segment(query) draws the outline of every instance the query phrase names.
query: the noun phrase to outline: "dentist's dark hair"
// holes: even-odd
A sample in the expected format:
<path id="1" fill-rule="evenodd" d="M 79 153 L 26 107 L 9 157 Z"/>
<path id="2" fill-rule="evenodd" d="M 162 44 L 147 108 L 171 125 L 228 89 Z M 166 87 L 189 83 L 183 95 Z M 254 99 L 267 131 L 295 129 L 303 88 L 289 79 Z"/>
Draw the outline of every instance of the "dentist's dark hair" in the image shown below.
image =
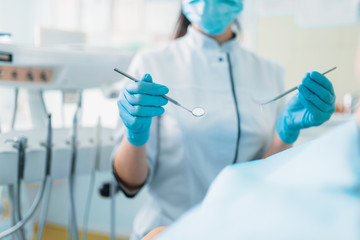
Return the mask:
<path id="1" fill-rule="evenodd" d="M 190 24 L 191 24 L 190 22 L 185 16 L 181 10 L 177 21 L 175 26 L 174 35 L 174 39 L 177 39 L 183 36 L 187 33 L 187 29 Z"/>

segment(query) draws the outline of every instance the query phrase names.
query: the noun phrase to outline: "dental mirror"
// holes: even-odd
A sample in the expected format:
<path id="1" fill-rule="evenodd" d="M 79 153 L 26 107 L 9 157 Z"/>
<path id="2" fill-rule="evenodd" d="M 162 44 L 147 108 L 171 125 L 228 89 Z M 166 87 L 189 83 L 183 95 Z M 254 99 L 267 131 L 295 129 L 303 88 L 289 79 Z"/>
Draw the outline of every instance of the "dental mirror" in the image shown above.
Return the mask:
<path id="1" fill-rule="evenodd" d="M 204 109 L 200 107 L 197 107 L 195 108 L 191 111 L 194 116 L 197 117 L 201 117 L 205 114 L 205 110 Z"/>

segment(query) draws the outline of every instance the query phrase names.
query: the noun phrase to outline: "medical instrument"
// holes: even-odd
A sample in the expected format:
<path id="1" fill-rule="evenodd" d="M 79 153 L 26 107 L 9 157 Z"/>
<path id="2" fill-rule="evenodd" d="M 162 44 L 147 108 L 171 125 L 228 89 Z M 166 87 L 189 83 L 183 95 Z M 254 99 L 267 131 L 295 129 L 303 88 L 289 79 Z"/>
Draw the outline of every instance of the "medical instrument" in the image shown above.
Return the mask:
<path id="1" fill-rule="evenodd" d="M 94 190 L 96 172 L 99 168 L 100 159 L 101 143 L 101 119 L 99 116 L 96 128 L 95 136 L 94 140 L 95 152 L 95 157 L 94 166 L 91 173 L 90 177 L 90 181 L 85 209 L 82 232 L 83 236 L 83 240 L 86 240 L 87 235 L 88 227 L 89 214 L 91 205 L 91 197 Z"/>
<path id="2" fill-rule="evenodd" d="M 38 192 L 33 203 L 28 211 L 25 215 L 24 218 L 21 219 L 15 224 L 10 228 L 0 233 L 0 239 L 1 239 L 15 232 L 20 229 L 22 229 L 24 225 L 28 222 L 35 212 L 40 204 L 41 201 L 44 195 L 45 190 L 47 183 L 50 179 L 45 176 L 39 191 Z M 45 168 L 47 173 L 49 173 L 50 166 L 51 152 L 50 148 L 47 149 Z M 51 117 L 49 114 L 48 121 L 48 126 L 49 124 L 47 135 L 47 142 L 48 144 L 51 140 L 51 136 L 52 132 L 51 127 Z M 23 137 L 24 138 L 20 138 L 20 140 L 17 144 L 16 141 L 17 147 L 22 148 L 24 152 L 25 151 L 25 147 L 27 144 L 27 138 Z M 18 209 L 19 212 L 22 209 Z M 24 234 L 21 235 L 24 236 Z"/>
<path id="3" fill-rule="evenodd" d="M 43 90 L 58 89 L 66 92 L 70 90 L 76 90 L 109 86 L 118 82 L 118 78 L 108 71 L 108 66 L 115 63 L 127 67 L 132 59 L 133 53 L 131 52 L 118 51 L 113 49 L 100 49 L 83 46 L 72 48 L 68 46 L 46 47 L 23 45 L 10 43 L 6 44 L 0 43 L 0 86 L 7 86 L 26 90 L 30 111 L 31 121 L 34 127 L 41 128 L 46 125 L 47 114 L 43 108 Z M 11 126 L 15 125 L 15 118 L 13 114 Z M 14 104 L 14 111 L 16 116 L 16 106 Z M 17 98 L 17 92 L 14 97 Z"/>
<path id="4" fill-rule="evenodd" d="M 203 108 L 199 107 L 197 107 L 191 110 L 185 107 L 175 100 L 165 95 L 163 95 L 164 98 L 176 105 L 191 113 L 193 116 L 197 117 L 201 117 L 205 114 L 205 110 Z M 114 72 L 115 71 L 128 78 L 133 81 L 137 82 L 141 82 L 139 80 L 120 70 L 116 68 L 114 68 Z"/>
<path id="5" fill-rule="evenodd" d="M 47 128 L 47 132 L 46 143 L 42 144 L 46 149 L 46 163 L 45 176 L 46 180 L 44 198 L 39 220 L 38 227 L 37 240 L 41 240 L 43 231 L 45 225 L 51 193 L 52 185 L 53 182 L 51 178 L 51 171 L 52 149 L 52 129 L 51 114 L 48 115 Z"/>
<path id="6" fill-rule="evenodd" d="M 0 56 L 7 57 L 7 61 L 0 59 L 0 85 L 5 86 L 23 88 L 32 90 L 61 89 L 67 90 L 96 88 L 102 85 L 111 85 L 118 82 L 118 78 L 108 71 L 108 66 L 117 63 L 123 67 L 127 67 L 132 59 L 133 53 L 130 52 L 118 51 L 114 49 L 102 49 L 80 46 L 76 48 L 72 48 L 67 46 L 47 47 L 13 44 L 0 44 Z"/>
<path id="7" fill-rule="evenodd" d="M 111 200 L 110 207 L 110 240 L 116 240 L 116 214 L 115 216 L 116 210 L 116 193 L 115 193 L 117 182 L 113 178 L 111 182 L 110 185 L 110 196 Z"/>
<path id="8" fill-rule="evenodd" d="M 263 106 L 278 100 L 292 92 L 298 89 L 299 86 L 296 86 L 292 88 L 283 93 L 276 97 L 270 100 L 260 104 L 261 110 Z M 321 74 L 324 75 L 325 75 L 330 72 L 338 68 L 336 67 L 334 67 L 332 68 L 327 71 Z"/>
<path id="9" fill-rule="evenodd" d="M 71 239 L 71 235 L 75 240 L 79 240 L 77 221 L 76 215 L 75 200 L 74 192 L 75 176 L 76 167 L 77 155 L 77 134 L 78 120 L 80 112 L 81 106 L 81 94 L 80 94 L 77 107 L 73 118 L 73 126 L 72 126 L 70 143 L 71 147 L 71 165 L 69 179 L 68 181 L 69 185 L 69 193 L 70 209 L 70 213 L 69 218 L 70 216 L 69 227 L 69 239 Z"/>
<path id="10" fill-rule="evenodd" d="M 12 209 L 16 212 L 17 217 L 16 221 L 20 221 L 22 220 L 22 216 L 21 211 L 22 211 L 21 200 L 21 184 L 24 177 L 25 159 L 25 150 L 27 147 L 27 138 L 25 137 L 20 137 L 19 139 L 9 140 L 5 141 L 7 142 L 11 142 L 13 143 L 13 147 L 18 150 L 18 172 L 17 176 L 18 176 L 17 180 L 16 189 L 16 193 L 15 202 L 16 208 Z M 20 227 L 20 239 L 26 240 L 24 229 Z"/>
<path id="11" fill-rule="evenodd" d="M 117 180 L 111 179 L 110 181 L 102 184 L 99 189 L 99 193 L 102 197 L 106 198 L 110 198 L 110 238 L 111 240 L 115 240 L 116 238 L 116 214 L 115 216 L 116 208 L 116 195 L 121 189 L 116 181 Z"/>
<path id="12" fill-rule="evenodd" d="M 119 82 L 118 76 L 108 71 L 108 66 L 116 64 L 122 68 L 127 68 L 134 53 L 105 48 L 95 48 L 87 46 L 78 46 L 74 48 L 67 46 L 60 46 L 44 47 L 14 44 L 0 44 L 0 86 L 12 87 L 15 91 L 15 99 L 12 111 L 12 117 L 7 125 L 1 120 L 2 130 L 0 137 L 1 144 L 7 139 L 12 139 L 16 136 L 24 136 L 28 138 L 29 146 L 26 150 L 26 163 L 23 182 L 42 182 L 45 175 L 45 161 L 46 149 L 39 144 L 43 142 L 42 136 L 38 133 L 46 129 L 46 119 L 48 112 L 44 104 L 43 91 L 50 90 L 58 90 L 66 93 L 91 88 L 113 87 L 111 85 Z M 17 174 L 18 170 L 18 152 L 8 145 L 0 144 L 0 165 L 5 167 L 0 167 L 0 185 L 9 185 L 9 200 L 14 199 L 11 203 L 11 213 L 12 222 L 10 231 L 1 232 L 0 238 L 13 232 L 13 236 L 20 233 L 17 229 L 22 228 L 24 223 L 31 221 L 32 213 L 42 193 L 40 188 L 34 202 L 30 202 L 30 211 L 24 212 L 22 221 L 17 221 L 17 213 L 13 209 L 17 210 L 16 195 Z M 68 128 L 63 127 L 54 129 L 54 145 L 52 149 L 50 171 L 51 179 L 47 180 L 44 189 L 42 210 L 40 214 L 39 230 L 43 229 L 41 222 L 45 222 L 47 217 L 49 221 L 53 221 L 52 216 L 46 216 L 47 203 L 51 193 L 53 179 L 68 179 L 71 166 L 71 144 L 66 144 L 68 137 Z M 94 144 L 89 142 L 93 137 L 94 127 L 78 129 L 76 156 L 76 167 L 75 176 L 91 174 L 93 167 L 92 160 L 94 159 L 95 149 Z M 104 128 L 101 132 L 101 154 L 96 171 L 109 172 L 109 159 L 113 146 L 113 128 Z M 30 108 L 30 117 L 29 121 L 33 128 L 28 130 L 15 129 L 19 126 L 18 109 L 20 103 L 16 100 L 23 91 L 27 93 L 23 95 Z M 60 223 L 66 226 L 66 221 Z M 14 236 L 19 240 L 21 236 Z M 67 199 L 65 194 L 63 201 Z"/>
<path id="13" fill-rule="evenodd" d="M 17 210 L 16 203 L 15 190 L 15 186 L 14 184 L 10 184 L 8 187 L 8 189 L 10 208 L 13 213 L 12 215 L 11 213 L 11 226 L 12 226 L 16 225 L 17 221 L 17 216 L 16 212 Z M 17 238 L 20 239 L 21 239 L 21 237 L 20 232 L 16 232 Z M 16 239 L 16 237 L 14 236 L 12 236 L 12 239 Z"/>
<path id="14" fill-rule="evenodd" d="M 22 200 L 21 193 L 21 189 L 22 181 L 24 177 L 25 159 L 25 150 L 27 146 L 27 138 L 23 137 L 22 137 L 14 143 L 14 147 L 18 149 L 19 166 L 18 171 L 17 193 L 17 199 L 16 197 L 17 203 L 17 211 L 18 219 L 16 220 L 21 221 L 22 219 L 22 206 L 21 202 Z M 21 238 L 24 240 L 26 239 L 24 228 L 20 228 L 19 233 L 20 231 Z"/>
<path id="15" fill-rule="evenodd" d="M 45 184 L 43 183 L 40 189 L 37 194 L 33 203 L 28 211 L 25 215 L 23 219 L 16 224 L 10 228 L 0 233 L 0 239 L 1 239 L 13 233 L 24 226 L 30 219 L 33 215 L 37 209 L 42 199 L 45 188 Z"/>

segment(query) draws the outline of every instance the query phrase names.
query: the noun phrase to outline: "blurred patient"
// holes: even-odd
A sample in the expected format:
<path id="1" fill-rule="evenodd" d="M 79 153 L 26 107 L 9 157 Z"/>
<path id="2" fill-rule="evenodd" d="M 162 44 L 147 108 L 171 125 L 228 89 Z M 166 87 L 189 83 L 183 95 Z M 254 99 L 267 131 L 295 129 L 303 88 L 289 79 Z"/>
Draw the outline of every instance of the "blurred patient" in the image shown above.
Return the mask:
<path id="1" fill-rule="evenodd" d="M 203 202 L 185 214 L 177 221 L 168 228 L 163 227 L 155 229 L 146 236 L 143 240 L 149 240 L 154 238 L 158 240 L 171 239 L 286 239 L 336 239 L 359 240 L 360 236 L 360 108 L 352 118 L 316 140 L 280 153 L 266 159 L 229 166 L 223 170 L 213 182 Z M 360 76 L 360 55 L 358 53 L 357 70 Z"/>
<path id="2" fill-rule="evenodd" d="M 222 171 L 212 184 L 203 202 L 191 211 L 184 215 L 156 239 L 281 239 L 336 239 L 360 240 L 360 132 L 359 128 L 360 111 L 358 111 L 357 118 L 353 118 L 317 140 L 278 154 L 263 161 L 235 165 L 228 167 Z"/>

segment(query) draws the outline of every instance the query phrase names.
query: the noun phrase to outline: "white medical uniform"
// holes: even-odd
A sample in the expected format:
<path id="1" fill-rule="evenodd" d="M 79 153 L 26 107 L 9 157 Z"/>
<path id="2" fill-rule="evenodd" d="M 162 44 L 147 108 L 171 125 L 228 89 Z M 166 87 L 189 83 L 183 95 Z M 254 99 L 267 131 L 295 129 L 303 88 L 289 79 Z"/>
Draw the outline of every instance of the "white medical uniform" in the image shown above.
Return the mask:
<path id="1" fill-rule="evenodd" d="M 221 45 L 213 39 L 202 34 L 190 26 L 186 35 L 162 47 L 138 53 L 133 60 L 128 71 L 132 75 L 140 79 L 146 73 L 151 74 L 153 81 L 167 86 L 170 90 L 168 95 L 190 109 L 200 106 L 206 110 L 205 116 L 198 118 L 193 116 L 188 112 L 169 102 L 165 107 L 165 112 L 161 117 L 153 118 L 147 148 L 149 175 L 147 180 L 150 196 L 146 203 L 137 215 L 134 225 L 134 232 L 131 239 L 138 239 L 157 226 L 165 226 L 170 224 L 184 212 L 202 200 L 210 184 L 219 172 L 225 167 L 234 162 L 236 150 L 238 154 L 235 162 L 243 162 L 259 158 L 267 148 L 273 139 L 276 121 L 282 110 L 284 104 L 281 100 L 267 106 L 261 111 L 259 102 L 269 99 L 283 92 L 284 88 L 284 71 L 279 65 L 256 55 L 242 48 L 237 37 Z M 118 143 L 114 149 L 114 155 L 121 141 L 121 137 L 118 137 Z M 237 146 L 238 133 L 241 137 Z M 119 133 L 124 132 L 124 125 Z M 240 121 L 236 118 L 239 112 Z"/>

